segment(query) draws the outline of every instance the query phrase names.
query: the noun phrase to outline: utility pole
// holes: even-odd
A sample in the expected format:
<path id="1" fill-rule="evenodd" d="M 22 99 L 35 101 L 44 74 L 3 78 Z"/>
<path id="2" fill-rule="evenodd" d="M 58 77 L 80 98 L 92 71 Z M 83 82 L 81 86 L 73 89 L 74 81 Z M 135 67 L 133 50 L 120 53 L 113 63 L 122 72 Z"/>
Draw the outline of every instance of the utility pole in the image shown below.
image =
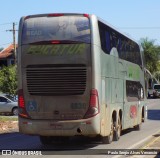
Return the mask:
<path id="1" fill-rule="evenodd" d="M 16 37 L 15 32 L 19 30 L 15 30 L 15 25 L 16 25 L 14 21 L 13 23 L 13 28 L 9 30 L 7 30 L 5 31 L 9 31 L 13 33 L 13 40 L 14 54 L 14 63 L 16 63 Z"/>

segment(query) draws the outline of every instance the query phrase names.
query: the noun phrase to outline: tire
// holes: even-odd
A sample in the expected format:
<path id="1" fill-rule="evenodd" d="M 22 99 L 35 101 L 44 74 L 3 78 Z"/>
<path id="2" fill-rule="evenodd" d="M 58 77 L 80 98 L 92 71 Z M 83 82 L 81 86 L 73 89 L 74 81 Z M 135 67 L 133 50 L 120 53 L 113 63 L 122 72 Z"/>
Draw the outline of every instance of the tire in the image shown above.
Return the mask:
<path id="1" fill-rule="evenodd" d="M 141 129 L 142 123 L 139 124 L 135 126 L 134 125 L 134 129 L 137 131 L 140 131 Z"/>
<path id="2" fill-rule="evenodd" d="M 112 141 L 110 137 L 111 136 L 106 136 L 102 137 L 102 143 L 105 144 L 110 144 Z"/>
<path id="3" fill-rule="evenodd" d="M 52 142 L 52 138 L 48 136 L 40 136 L 39 139 L 40 137 L 40 142 L 44 145 L 50 145 Z"/>
<path id="4" fill-rule="evenodd" d="M 114 141 L 118 141 L 120 138 L 121 134 L 121 130 L 122 126 L 120 117 L 118 117 L 118 122 L 116 123 L 115 121 L 114 124 L 115 129 L 113 139 Z"/>
<path id="5" fill-rule="evenodd" d="M 141 114 L 141 120 L 140 124 L 139 124 L 135 126 L 134 125 L 134 129 L 137 131 L 140 131 L 142 127 L 142 120 L 143 116 Z"/>
<path id="6" fill-rule="evenodd" d="M 16 107 L 12 109 L 12 115 L 17 116 L 18 114 L 18 108 Z"/>
<path id="7" fill-rule="evenodd" d="M 112 117 L 111 126 L 111 130 L 109 135 L 107 136 L 102 137 L 102 143 L 105 144 L 110 144 L 113 140 L 114 132 L 114 128 L 113 119 Z"/>

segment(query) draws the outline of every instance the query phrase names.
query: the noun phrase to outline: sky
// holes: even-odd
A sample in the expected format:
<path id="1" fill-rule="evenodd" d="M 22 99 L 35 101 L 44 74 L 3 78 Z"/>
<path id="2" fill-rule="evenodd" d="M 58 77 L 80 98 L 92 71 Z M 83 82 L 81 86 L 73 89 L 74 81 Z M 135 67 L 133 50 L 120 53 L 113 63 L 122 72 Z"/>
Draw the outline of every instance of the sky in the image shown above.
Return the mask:
<path id="1" fill-rule="evenodd" d="M 0 48 L 2 47 L 4 48 L 13 42 L 13 36 L 12 32 L 6 31 L 12 29 L 13 22 L 17 23 L 16 24 L 16 42 L 18 37 L 18 28 L 20 17 L 34 14 L 53 13 L 83 13 L 94 14 L 96 15 L 116 28 L 130 37 L 134 39 L 139 43 L 141 38 L 146 38 L 146 37 L 150 40 L 155 40 L 155 44 L 160 45 L 160 0 L 131 0 L 133 1 L 127 0 L 1 0 L 0 19 Z"/>

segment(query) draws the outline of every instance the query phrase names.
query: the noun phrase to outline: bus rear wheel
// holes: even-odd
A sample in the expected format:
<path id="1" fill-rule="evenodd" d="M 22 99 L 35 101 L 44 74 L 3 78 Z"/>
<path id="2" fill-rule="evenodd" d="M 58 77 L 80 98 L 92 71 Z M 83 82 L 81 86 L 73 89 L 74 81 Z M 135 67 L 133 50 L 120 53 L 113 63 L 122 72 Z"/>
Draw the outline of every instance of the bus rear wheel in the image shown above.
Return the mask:
<path id="1" fill-rule="evenodd" d="M 116 123 L 115 121 L 114 124 L 115 129 L 114 134 L 114 138 L 113 136 L 114 141 L 118 141 L 120 138 L 121 134 L 121 130 L 122 126 L 120 117 L 118 117 L 118 122 Z"/>
<path id="2" fill-rule="evenodd" d="M 143 118 L 143 114 L 142 112 L 141 118 L 141 122 L 138 124 L 134 126 L 134 128 L 136 131 L 140 131 L 142 127 Z"/>
<path id="3" fill-rule="evenodd" d="M 105 144 L 109 144 L 113 141 L 114 133 L 114 126 L 113 119 L 112 117 L 111 126 L 111 130 L 109 135 L 107 136 L 102 137 L 102 143 Z"/>
<path id="4" fill-rule="evenodd" d="M 135 126 L 134 125 L 134 129 L 137 131 L 140 131 L 141 129 L 142 123 L 139 124 Z"/>

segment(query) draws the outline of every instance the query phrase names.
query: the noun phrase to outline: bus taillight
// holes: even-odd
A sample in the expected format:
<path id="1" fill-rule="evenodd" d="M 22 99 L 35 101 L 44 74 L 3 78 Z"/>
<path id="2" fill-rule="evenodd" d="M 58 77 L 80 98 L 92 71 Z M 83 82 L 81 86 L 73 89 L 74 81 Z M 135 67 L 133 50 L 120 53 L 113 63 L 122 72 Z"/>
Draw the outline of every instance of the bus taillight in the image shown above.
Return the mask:
<path id="1" fill-rule="evenodd" d="M 23 89 L 19 90 L 18 97 L 18 104 L 20 108 L 24 108 L 25 107 L 24 103 L 23 90 L 21 90 Z"/>
<path id="2" fill-rule="evenodd" d="M 83 14 L 83 16 L 89 18 L 89 14 Z"/>
<path id="3" fill-rule="evenodd" d="M 92 117 L 98 114 L 99 112 L 99 104 L 98 91 L 96 89 L 92 89 L 91 91 L 90 98 L 89 107 L 84 117 L 85 119 L 88 118 Z"/>
<path id="4" fill-rule="evenodd" d="M 28 118 L 28 115 L 25 108 L 25 103 L 24 98 L 23 91 L 21 88 L 18 92 L 18 101 L 19 111 L 19 115 L 22 117 Z"/>
<path id="5" fill-rule="evenodd" d="M 51 44 L 60 44 L 61 42 L 57 40 L 53 40 L 55 41 L 51 41 Z"/>
<path id="6" fill-rule="evenodd" d="M 52 14 L 48 14 L 48 17 L 55 17 L 64 16 L 64 14 L 60 13 L 54 13 Z"/>

